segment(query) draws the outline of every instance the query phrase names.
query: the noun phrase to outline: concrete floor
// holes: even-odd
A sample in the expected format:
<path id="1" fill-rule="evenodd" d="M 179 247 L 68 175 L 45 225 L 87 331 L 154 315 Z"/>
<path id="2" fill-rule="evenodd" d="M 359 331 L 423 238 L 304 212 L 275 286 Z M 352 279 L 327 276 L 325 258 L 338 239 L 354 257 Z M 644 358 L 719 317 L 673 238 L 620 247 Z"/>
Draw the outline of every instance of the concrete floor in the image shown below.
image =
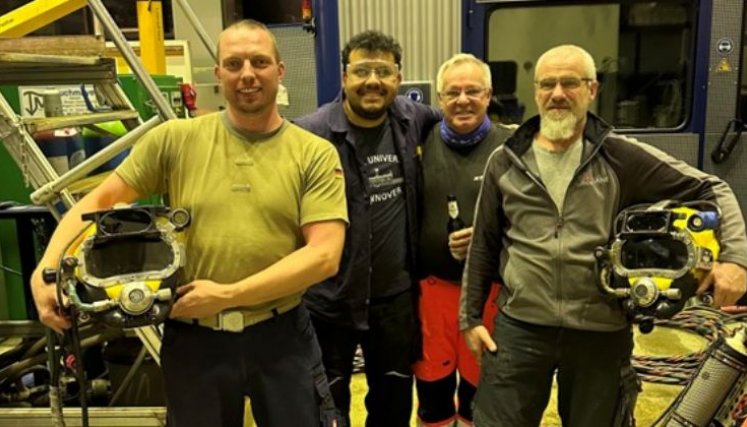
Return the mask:
<path id="1" fill-rule="evenodd" d="M 635 350 L 635 355 L 654 355 L 667 356 L 684 355 L 703 348 L 707 344 L 706 340 L 698 335 L 669 328 L 657 327 L 651 334 L 645 335 L 639 334 L 636 330 L 635 341 L 636 345 Z M 636 411 L 637 425 L 641 427 L 649 427 L 673 401 L 683 388 L 679 386 L 665 385 L 643 382 L 643 392 L 639 395 Z M 365 421 L 365 407 L 363 401 L 367 388 L 364 374 L 355 374 L 351 386 L 353 397 L 351 408 L 351 421 L 352 427 L 363 426 Z M 543 419 L 543 427 L 558 427 L 562 425 L 556 412 L 555 389 L 552 395 Z M 414 407 L 411 425 L 416 426 L 415 408 Z"/>
<path id="2" fill-rule="evenodd" d="M 636 346 L 635 355 L 657 355 L 672 356 L 688 354 L 703 348 L 706 344 L 705 339 L 697 335 L 663 327 L 657 327 L 650 335 L 643 335 L 636 333 Z M 643 391 L 639 397 L 636 412 L 636 416 L 639 426 L 650 426 L 671 403 L 683 387 L 647 383 L 643 382 Z M 355 374 L 351 386 L 353 397 L 351 407 L 351 421 L 352 427 L 363 426 L 365 421 L 365 409 L 363 400 L 367 391 L 367 387 L 364 374 Z M 561 425 L 555 409 L 555 392 L 552 396 L 543 420 L 543 427 L 556 427 Z M 248 409 L 245 426 L 249 427 L 253 426 L 250 410 Z M 415 408 L 414 407 L 411 425 L 416 426 Z M 5 341 L 4 346 L 10 343 Z"/>

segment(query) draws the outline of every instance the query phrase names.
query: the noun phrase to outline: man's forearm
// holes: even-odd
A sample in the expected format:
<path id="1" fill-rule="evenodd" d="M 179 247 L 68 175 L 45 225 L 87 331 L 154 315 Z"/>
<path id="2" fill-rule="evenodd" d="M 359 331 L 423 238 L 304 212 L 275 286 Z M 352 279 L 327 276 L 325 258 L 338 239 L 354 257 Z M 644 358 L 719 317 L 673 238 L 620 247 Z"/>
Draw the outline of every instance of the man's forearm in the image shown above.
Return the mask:
<path id="1" fill-rule="evenodd" d="M 44 268 L 57 268 L 62 253 L 80 233 L 84 229 L 85 223 L 81 218 L 82 214 L 110 208 L 118 202 L 130 202 L 136 199 L 137 193 L 128 187 L 122 189 L 123 181 L 114 172 L 102 184 L 75 204 L 63 217 L 52 236 L 43 256 L 34 272 L 34 276 L 40 277 Z M 42 282 L 39 280 L 32 280 L 32 284 Z M 110 190 L 117 190 L 116 193 Z"/>
<path id="2" fill-rule="evenodd" d="M 295 251 L 264 270 L 237 282 L 232 285 L 230 298 L 232 307 L 257 305 L 303 291 L 309 287 L 337 273 L 339 262 L 339 258 L 325 250 L 307 245 Z"/>
<path id="3" fill-rule="evenodd" d="M 56 268 L 62 255 L 62 253 L 80 233 L 84 228 L 86 222 L 81 219 L 82 214 L 100 209 L 95 200 L 87 200 L 84 198 L 70 209 L 63 217 L 52 236 L 43 256 L 38 265 L 37 269 L 34 274 L 41 274 L 41 271 L 46 268 Z"/>
<path id="4" fill-rule="evenodd" d="M 346 222 L 333 220 L 308 225 L 304 227 L 304 236 L 307 244 L 286 256 L 267 268 L 235 283 L 228 287 L 229 307 L 256 305 L 301 292 L 307 288 L 337 273 L 345 239 Z"/>

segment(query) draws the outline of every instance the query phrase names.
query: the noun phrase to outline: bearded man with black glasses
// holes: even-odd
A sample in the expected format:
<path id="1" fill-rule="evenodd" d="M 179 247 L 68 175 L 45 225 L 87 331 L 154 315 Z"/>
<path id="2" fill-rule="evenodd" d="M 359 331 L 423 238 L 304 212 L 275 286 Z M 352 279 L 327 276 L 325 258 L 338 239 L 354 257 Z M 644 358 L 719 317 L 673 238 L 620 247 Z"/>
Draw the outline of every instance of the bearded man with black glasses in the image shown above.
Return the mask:
<path id="1" fill-rule="evenodd" d="M 365 357 L 365 369 L 369 390 L 365 400 L 367 412 L 366 426 L 409 427 L 412 410 L 412 364 L 420 353 L 419 324 L 416 312 L 417 279 L 415 270 L 417 257 L 419 156 L 422 143 L 427 133 L 440 118 L 438 110 L 396 95 L 402 76 L 402 50 L 396 39 L 377 31 L 365 31 L 352 37 L 342 51 L 343 81 L 343 96 L 298 120 L 296 124 L 332 142 L 339 152 L 343 165 L 350 222 L 339 273 L 311 288 L 303 299 L 309 308 L 322 351 L 323 361 L 337 408 L 348 418 L 350 406 L 350 383 L 356 346 L 360 343 Z"/>

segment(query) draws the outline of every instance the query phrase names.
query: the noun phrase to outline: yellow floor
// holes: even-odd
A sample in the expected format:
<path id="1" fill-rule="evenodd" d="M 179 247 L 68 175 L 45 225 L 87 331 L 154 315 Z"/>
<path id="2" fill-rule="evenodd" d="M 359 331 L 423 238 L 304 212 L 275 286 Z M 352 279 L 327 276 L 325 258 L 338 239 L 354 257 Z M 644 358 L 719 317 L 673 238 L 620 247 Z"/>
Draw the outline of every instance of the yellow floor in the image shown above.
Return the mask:
<path id="1" fill-rule="evenodd" d="M 680 391 L 682 387 L 676 386 L 643 383 L 643 391 L 639 397 L 636 413 L 637 426 L 650 426 L 653 422 L 671 403 Z M 351 387 L 354 393 L 351 405 L 351 421 L 352 427 L 364 426 L 365 421 L 365 407 L 363 401 L 367 389 L 364 374 L 355 374 Z M 542 427 L 561 427 L 560 421 L 555 408 L 555 390 L 554 390 L 543 419 Z M 410 426 L 416 427 L 416 410 L 414 407 Z M 418 403 L 415 398 L 415 406 Z"/>

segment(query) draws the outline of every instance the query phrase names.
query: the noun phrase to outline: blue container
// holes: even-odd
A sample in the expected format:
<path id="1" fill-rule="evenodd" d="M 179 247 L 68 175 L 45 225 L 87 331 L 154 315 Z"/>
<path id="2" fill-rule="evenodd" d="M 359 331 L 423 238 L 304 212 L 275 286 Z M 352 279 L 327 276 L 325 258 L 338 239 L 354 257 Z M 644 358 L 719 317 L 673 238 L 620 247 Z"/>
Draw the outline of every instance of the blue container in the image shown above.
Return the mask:
<path id="1" fill-rule="evenodd" d="M 63 175 L 71 168 L 82 162 L 85 158 L 85 152 L 83 149 L 83 142 L 81 137 L 77 130 L 73 128 L 68 128 L 47 132 L 41 132 L 33 136 L 42 152 L 59 175 Z"/>
<path id="2" fill-rule="evenodd" d="M 120 121 L 99 124 L 96 126 L 102 129 L 102 133 L 88 128 L 84 128 L 82 133 L 86 157 L 90 157 L 97 153 L 115 141 L 119 137 L 120 137 L 128 131 Z M 130 148 L 121 152 L 104 164 L 93 171 L 92 174 L 98 174 L 115 169 L 129 154 Z"/>

